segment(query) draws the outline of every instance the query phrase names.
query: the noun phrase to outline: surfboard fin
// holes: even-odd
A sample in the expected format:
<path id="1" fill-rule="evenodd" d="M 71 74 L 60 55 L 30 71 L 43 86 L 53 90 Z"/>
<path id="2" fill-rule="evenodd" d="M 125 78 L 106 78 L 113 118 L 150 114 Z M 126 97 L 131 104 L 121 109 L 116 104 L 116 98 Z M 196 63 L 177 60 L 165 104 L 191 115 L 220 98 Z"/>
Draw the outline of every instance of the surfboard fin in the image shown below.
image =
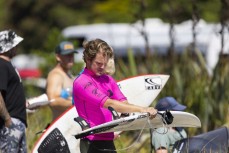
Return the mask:
<path id="1" fill-rule="evenodd" d="M 82 130 L 86 130 L 86 129 L 90 128 L 90 126 L 84 119 L 80 117 L 76 117 L 75 119 L 74 117 L 74 121 L 75 121 L 81 126 Z"/>
<path id="2" fill-rule="evenodd" d="M 120 117 L 116 111 L 115 110 L 115 109 L 110 106 L 107 108 L 111 111 L 113 118 L 113 120 L 119 119 Z"/>

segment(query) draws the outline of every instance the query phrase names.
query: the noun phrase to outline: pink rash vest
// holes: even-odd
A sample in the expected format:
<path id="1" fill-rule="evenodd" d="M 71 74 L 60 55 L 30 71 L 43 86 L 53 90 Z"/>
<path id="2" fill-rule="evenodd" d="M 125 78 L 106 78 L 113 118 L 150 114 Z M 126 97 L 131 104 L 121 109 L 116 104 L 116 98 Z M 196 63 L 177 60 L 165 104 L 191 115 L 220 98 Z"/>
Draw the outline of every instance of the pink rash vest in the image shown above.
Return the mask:
<path id="1" fill-rule="evenodd" d="M 119 88 L 116 82 L 111 76 L 107 75 L 97 76 L 91 71 L 86 68 L 85 68 L 78 78 L 76 78 L 73 84 L 73 92 L 74 104 L 78 113 L 78 115 L 84 119 L 89 123 L 90 127 L 94 127 L 95 126 L 112 120 L 112 115 L 110 111 L 106 108 L 103 108 L 105 102 L 108 98 L 113 99 L 120 101 L 124 101 L 127 99 L 126 98 L 122 93 Z M 109 133 L 97 134 L 88 136 L 86 137 L 90 140 L 113 140 L 114 138 L 114 133 L 112 132 L 113 133 Z"/>

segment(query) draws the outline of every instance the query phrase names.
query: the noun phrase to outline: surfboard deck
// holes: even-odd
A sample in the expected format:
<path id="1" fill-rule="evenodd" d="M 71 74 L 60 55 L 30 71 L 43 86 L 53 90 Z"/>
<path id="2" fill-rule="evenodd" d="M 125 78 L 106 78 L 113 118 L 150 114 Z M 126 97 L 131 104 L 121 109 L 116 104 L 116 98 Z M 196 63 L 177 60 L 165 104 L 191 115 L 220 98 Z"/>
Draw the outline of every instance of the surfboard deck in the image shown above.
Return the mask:
<path id="1" fill-rule="evenodd" d="M 154 74 L 151 74 L 147 75 L 143 75 L 130 78 L 117 82 L 118 85 L 122 92 L 127 98 L 129 103 L 145 107 L 149 106 L 158 95 L 161 91 L 168 80 L 169 79 L 169 75 Z"/>
<path id="2" fill-rule="evenodd" d="M 155 118 L 150 118 L 148 114 L 146 113 L 136 113 L 133 115 L 127 117 L 121 118 L 102 124 L 85 130 L 80 132 L 75 135 L 75 138 L 79 139 L 89 135 L 101 133 L 115 132 L 120 131 L 128 131 L 132 130 L 149 129 L 149 128 L 153 129 L 161 127 L 201 127 L 201 123 L 198 117 L 193 114 L 187 112 L 175 111 L 170 111 L 170 112 L 173 117 L 173 122 L 170 124 L 166 124 L 162 116 L 163 115 L 157 114 Z M 165 111 L 160 111 L 161 114 L 165 113 L 163 112 Z"/>
<path id="3" fill-rule="evenodd" d="M 32 153 L 44 153 L 51 152 L 56 150 L 60 152 L 60 150 L 64 150 L 65 153 L 71 152 L 74 153 L 80 153 L 79 148 L 79 140 L 74 137 L 74 134 L 76 134 L 82 130 L 79 124 L 73 120 L 78 116 L 77 112 L 75 108 L 76 107 L 72 107 L 64 113 L 51 124 L 48 129 L 44 132 L 36 143 L 33 149 Z M 169 78 L 169 75 L 153 74 L 149 74 L 147 75 L 142 75 L 129 78 L 123 80 L 118 82 L 117 83 L 119 87 L 130 103 L 141 106 L 145 107 L 149 106 L 161 91 Z"/>

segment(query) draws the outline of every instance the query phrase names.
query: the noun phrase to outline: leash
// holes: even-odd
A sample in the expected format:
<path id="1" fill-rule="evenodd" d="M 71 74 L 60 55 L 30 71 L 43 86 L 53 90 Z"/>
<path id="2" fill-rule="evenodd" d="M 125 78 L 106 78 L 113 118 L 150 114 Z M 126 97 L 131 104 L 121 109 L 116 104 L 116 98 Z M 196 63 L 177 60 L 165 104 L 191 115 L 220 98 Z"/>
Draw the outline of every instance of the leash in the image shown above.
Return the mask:
<path id="1" fill-rule="evenodd" d="M 149 124 L 150 126 L 150 120 L 148 115 L 147 119 L 148 118 L 141 130 L 139 134 L 138 135 L 138 136 L 133 143 L 126 147 L 125 148 L 112 150 L 113 149 L 100 149 L 98 150 L 105 151 L 124 151 L 129 149 L 133 147 L 139 140 L 142 134 L 144 129 L 145 129 L 146 125 Z"/>

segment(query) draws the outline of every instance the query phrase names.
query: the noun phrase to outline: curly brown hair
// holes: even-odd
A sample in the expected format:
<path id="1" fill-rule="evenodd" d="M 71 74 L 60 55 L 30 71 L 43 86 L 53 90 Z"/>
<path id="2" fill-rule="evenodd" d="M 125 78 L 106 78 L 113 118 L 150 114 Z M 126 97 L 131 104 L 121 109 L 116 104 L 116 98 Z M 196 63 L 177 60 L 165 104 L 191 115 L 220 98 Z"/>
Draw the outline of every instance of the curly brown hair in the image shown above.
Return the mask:
<path id="1" fill-rule="evenodd" d="M 106 57 L 110 58 L 113 57 L 113 49 L 103 40 L 96 38 L 98 39 L 96 39 L 89 41 L 83 43 L 84 50 L 83 53 L 83 59 L 86 63 L 86 60 L 90 60 L 91 61 L 95 58 L 97 53 L 103 53 L 103 56 Z"/>

